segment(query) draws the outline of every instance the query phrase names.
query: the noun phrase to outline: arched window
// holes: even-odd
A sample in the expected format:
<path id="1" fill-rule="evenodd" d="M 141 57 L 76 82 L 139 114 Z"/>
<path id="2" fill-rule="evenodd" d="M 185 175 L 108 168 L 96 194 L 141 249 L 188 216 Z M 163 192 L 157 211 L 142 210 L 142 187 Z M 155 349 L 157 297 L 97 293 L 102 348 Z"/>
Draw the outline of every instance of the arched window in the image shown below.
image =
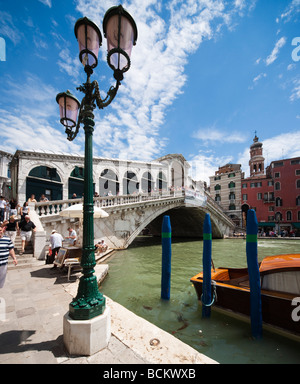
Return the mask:
<path id="1" fill-rule="evenodd" d="M 221 190 L 221 187 L 218 183 L 214 188 L 214 190 Z"/>
<path id="2" fill-rule="evenodd" d="M 230 192 L 229 196 L 229 200 L 235 200 L 235 193 L 234 192 Z"/>
<path id="3" fill-rule="evenodd" d="M 291 221 L 292 219 L 292 212 L 291 211 L 287 211 L 286 213 L 286 217 L 287 221 Z"/>
<path id="4" fill-rule="evenodd" d="M 99 181 L 99 188 L 100 196 L 114 195 L 118 195 L 119 191 L 119 184 L 118 177 L 114 171 L 110 169 L 104 169 L 101 173 Z"/>
<path id="5" fill-rule="evenodd" d="M 282 199 L 279 197 L 277 197 L 275 203 L 275 204 L 277 207 L 282 206 Z"/>
<path id="6" fill-rule="evenodd" d="M 232 181 L 228 184 L 228 188 L 234 188 L 235 187 L 235 183 Z"/>

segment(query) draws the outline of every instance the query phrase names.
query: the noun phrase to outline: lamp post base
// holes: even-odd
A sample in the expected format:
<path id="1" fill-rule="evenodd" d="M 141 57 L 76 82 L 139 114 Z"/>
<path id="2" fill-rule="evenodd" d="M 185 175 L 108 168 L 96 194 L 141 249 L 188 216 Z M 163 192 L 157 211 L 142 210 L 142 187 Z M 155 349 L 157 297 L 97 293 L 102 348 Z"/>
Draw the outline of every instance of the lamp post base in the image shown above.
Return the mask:
<path id="1" fill-rule="evenodd" d="M 63 334 L 64 344 L 69 354 L 74 355 L 89 356 L 98 352 L 107 347 L 111 336 L 111 315 L 110 308 L 106 307 L 102 315 L 92 318 L 94 319 L 81 321 L 70 318 L 69 313 L 66 313 L 63 320 Z"/>
<path id="2" fill-rule="evenodd" d="M 105 310 L 106 300 L 99 290 L 96 275 L 89 276 L 91 277 L 82 276 L 80 279 L 78 291 L 77 295 L 69 305 L 69 316 L 74 320 L 89 320 L 97 316 L 102 314 Z M 91 272 L 94 272 L 93 268 Z"/>

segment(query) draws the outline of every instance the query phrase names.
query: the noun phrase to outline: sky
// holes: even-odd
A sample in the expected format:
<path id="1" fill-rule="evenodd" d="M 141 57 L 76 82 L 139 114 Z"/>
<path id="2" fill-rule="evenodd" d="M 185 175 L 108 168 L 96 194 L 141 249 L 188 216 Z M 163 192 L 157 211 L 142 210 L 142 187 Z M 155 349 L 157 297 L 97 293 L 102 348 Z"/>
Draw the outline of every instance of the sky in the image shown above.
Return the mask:
<path id="1" fill-rule="evenodd" d="M 241 164 L 245 176 L 249 176 L 249 148 L 256 133 L 262 143 L 266 166 L 275 160 L 300 156 L 300 0 L 129 0 L 121 3 L 136 21 L 138 38 L 131 55 L 131 65 L 113 102 L 105 109 L 95 111 L 94 156 L 132 160 L 151 161 L 168 154 L 181 153 L 189 163 L 192 179 L 207 181 L 219 167 L 228 163 Z M 120 3 L 108 0 L 0 0 L 0 150 L 11 153 L 17 150 L 40 150 L 84 155 L 84 132 L 82 127 L 74 141 L 68 141 L 63 127 L 59 121 L 59 111 L 56 99 L 57 93 L 69 90 L 81 101 L 83 94 L 75 88 L 86 82 L 86 75 L 79 59 L 78 43 L 74 34 L 74 26 L 77 19 L 87 15 L 101 30 L 103 41 L 99 54 L 99 63 L 91 79 L 98 81 L 102 99 L 115 81 L 106 61 L 107 49 L 102 27 L 105 11 Z"/>

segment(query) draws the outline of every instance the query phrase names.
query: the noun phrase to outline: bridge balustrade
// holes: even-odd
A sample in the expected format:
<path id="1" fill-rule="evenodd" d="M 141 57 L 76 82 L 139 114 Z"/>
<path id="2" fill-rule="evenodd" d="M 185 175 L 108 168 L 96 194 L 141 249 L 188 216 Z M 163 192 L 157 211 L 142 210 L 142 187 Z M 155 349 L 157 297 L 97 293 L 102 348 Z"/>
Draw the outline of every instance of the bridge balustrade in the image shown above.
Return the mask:
<path id="1" fill-rule="evenodd" d="M 94 197 L 94 205 L 102 208 L 114 206 L 120 206 L 135 203 L 148 201 L 152 201 L 162 199 L 184 196 L 184 191 L 180 190 L 181 191 L 163 192 L 153 192 L 148 194 L 144 193 L 128 195 L 111 196 L 99 197 Z M 63 210 L 74 204 L 83 203 L 83 197 L 78 199 L 59 200 L 53 201 L 41 202 L 35 203 L 35 210 L 37 214 L 41 217 L 53 215 L 57 215 Z"/>

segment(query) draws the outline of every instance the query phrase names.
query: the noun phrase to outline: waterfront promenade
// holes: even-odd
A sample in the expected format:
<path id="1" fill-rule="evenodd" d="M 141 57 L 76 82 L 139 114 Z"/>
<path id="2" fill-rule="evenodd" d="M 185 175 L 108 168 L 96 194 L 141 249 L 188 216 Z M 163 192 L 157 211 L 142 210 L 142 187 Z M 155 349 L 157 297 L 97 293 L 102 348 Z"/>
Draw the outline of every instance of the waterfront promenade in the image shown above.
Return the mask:
<path id="1" fill-rule="evenodd" d="M 79 274 L 72 274 L 69 282 L 66 274 L 59 270 L 51 270 L 52 265 L 46 265 L 44 261 L 38 261 L 28 268 L 15 268 L 9 269 L 4 287 L 0 291 L 0 364 L 148 364 L 208 364 L 216 362 L 193 349 L 176 338 L 136 315 L 107 297 L 107 304 L 111 310 L 111 337 L 107 348 L 91 356 L 70 356 L 64 348 L 63 339 L 63 316 L 67 313 L 69 304 L 77 292 Z M 102 279 L 108 271 L 108 264 L 98 264 L 95 269 L 98 280 Z"/>

